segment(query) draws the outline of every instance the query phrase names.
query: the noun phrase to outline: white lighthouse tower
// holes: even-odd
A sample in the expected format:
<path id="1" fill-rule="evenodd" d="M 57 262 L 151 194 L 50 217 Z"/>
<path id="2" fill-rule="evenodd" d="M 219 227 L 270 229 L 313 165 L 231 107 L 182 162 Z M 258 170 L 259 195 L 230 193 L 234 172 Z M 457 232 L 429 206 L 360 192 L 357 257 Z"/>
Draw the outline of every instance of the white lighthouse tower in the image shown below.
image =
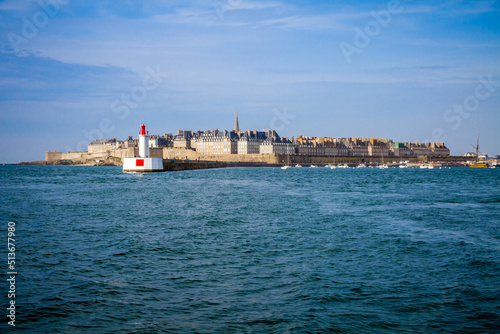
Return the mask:
<path id="1" fill-rule="evenodd" d="M 154 158 L 150 157 L 149 140 L 149 132 L 145 130 L 147 129 L 143 123 L 139 132 L 139 157 L 129 158 L 124 158 L 123 169 L 124 172 L 152 172 L 163 171 L 163 158 Z"/>
<path id="2" fill-rule="evenodd" d="M 139 133 L 139 156 L 143 158 L 145 158 L 149 157 L 149 132 L 145 130 L 145 125 L 143 124 Z"/>

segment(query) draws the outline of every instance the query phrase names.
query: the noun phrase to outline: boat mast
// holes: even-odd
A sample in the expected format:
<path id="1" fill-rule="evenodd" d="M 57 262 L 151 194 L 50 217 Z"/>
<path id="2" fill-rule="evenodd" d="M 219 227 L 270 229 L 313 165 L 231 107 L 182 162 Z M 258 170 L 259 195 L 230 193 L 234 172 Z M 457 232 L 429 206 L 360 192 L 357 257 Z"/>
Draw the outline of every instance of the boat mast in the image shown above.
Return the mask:
<path id="1" fill-rule="evenodd" d="M 479 134 L 477 138 L 476 153 L 476 162 L 480 161 L 479 160 Z"/>

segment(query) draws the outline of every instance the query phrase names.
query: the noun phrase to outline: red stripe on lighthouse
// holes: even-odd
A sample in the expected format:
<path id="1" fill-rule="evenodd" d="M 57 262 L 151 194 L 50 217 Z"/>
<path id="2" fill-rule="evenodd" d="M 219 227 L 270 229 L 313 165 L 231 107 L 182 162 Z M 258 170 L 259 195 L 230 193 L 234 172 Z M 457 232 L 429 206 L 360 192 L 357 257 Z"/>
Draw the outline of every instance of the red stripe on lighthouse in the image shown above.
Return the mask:
<path id="1" fill-rule="evenodd" d="M 143 167 L 144 165 L 144 159 L 136 159 L 136 167 Z"/>

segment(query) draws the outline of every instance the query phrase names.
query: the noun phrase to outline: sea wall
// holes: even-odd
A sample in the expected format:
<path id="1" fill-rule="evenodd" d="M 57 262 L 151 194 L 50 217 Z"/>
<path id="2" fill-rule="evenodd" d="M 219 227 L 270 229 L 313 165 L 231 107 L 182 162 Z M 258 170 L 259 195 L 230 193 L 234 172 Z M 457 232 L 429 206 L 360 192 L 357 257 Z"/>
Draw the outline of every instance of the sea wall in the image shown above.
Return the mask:
<path id="1" fill-rule="evenodd" d="M 333 157 L 302 155 L 264 154 L 237 154 L 215 155 L 201 155 L 192 149 L 174 148 L 150 148 L 150 157 L 168 160 L 199 161 L 221 162 L 244 163 L 286 164 L 314 164 L 345 163 L 356 164 L 361 162 L 370 163 L 380 163 L 383 159 L 374 157 L 365 157 L 345 156 Z M 132 148 L 117 149 L 104 152 L 89 153 L 87 152 L 70 152 L 66 153 L 56 152 L 46 152 L 45 161 L 49 163 L 57 162 L 62 160 L 77 163 L 92 163 L 97 160 L 106 160 L 110 159 L 117 163 L 121 163 L 124 158 L 130 158 L 138 156 L 138 148 Z M 419 161 L 427 161 L 430 157 L 395 158 L 393 157 L 387 157 L 384 162 L 389 162 L 402 160 Z M 458 157 L 448 157 L 446 158 L 437 158 L 440 160 L 456 159 Z"/>
<path id="2" fill-rule="evenodd" d="M 230 154 L 226 155 L 203 155 L 200 159 L 207 161 L 231 162 L 246 163 L 265 163 L 272 164 L 276 163 L 276 155 L 272 154 L 250 154 L 246 155 L 238 154 Z"/>
<path id="3" fill-rule="evenodd" d="M 163 149 L 161 148 L 150 148 L 150 157 L 155 158 L 163 158 Z M 138 154 L 137 155 L 138 157 Z"/>
<path id="4" fill-rule="evenodd" d="M 249 154 L 245 155 L 241 154 L 212 155 L 201 155 L 195 151 L 190 149 L 172 148 L 163 148 L 163 159 L 174 160 L 207 161 L 230 162 L 253 163 L 264 163 L 273 164 L 277 162 L 275 154 Z"/>
<path id="5" fill-rule="evenodd" d="M 172 159 L 181 160 L 201 160 L 200 158 L 200 154 L 195 151 L 190 149 L 174 148 L 163 148 L 163 159 L 167 159 L 174 160 Z"/>
<path id="6" fill-rule="evenodd" d="M 57 161 L 62 159 L 62 152 L 46 152 L 45 155 L 45 161 L 48 162 L 52 162 Z"/>
<path id="7" fill-rule="evenodd" d="M 123 160 L 125 158 L 131 158 L 137 155 L 138 155 L 138 150 L 132 147 L 130 148 L 122 149 L 118 149 L 110 151 L 106 154 L 104 154 L 105 155 L 119 158 Z M 103 155 L 103 154 L 102 152 L 101 155 Z"/>

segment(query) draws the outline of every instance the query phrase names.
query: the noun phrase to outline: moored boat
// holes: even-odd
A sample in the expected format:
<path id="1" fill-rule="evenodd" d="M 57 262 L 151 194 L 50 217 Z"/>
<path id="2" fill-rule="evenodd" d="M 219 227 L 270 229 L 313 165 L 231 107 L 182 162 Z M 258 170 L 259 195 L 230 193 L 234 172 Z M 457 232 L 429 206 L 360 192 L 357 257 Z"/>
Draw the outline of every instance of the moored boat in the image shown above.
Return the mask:
<path id="1" fill-rule="evenodd" d="M 471 168 L 486 168 L 489 166 L 485 163 L 483 163 L 477 162 L 479 163 L 475 163 L 469 164 L 470 169 Z"/>
<path id="2" fill-rule="evenodd" d="M 487 168 L 488 166 L 488 164 L 484 161 L 479 161 L 479 152 L 480 154 L 479 147 L 479 136 L 478 136 L 477 140 L 477 144 L 476 146 L 472 146 L 476 149 L 476 161 L 472 163 L 469 164 L 469 167 L 472 168 Z"/>

